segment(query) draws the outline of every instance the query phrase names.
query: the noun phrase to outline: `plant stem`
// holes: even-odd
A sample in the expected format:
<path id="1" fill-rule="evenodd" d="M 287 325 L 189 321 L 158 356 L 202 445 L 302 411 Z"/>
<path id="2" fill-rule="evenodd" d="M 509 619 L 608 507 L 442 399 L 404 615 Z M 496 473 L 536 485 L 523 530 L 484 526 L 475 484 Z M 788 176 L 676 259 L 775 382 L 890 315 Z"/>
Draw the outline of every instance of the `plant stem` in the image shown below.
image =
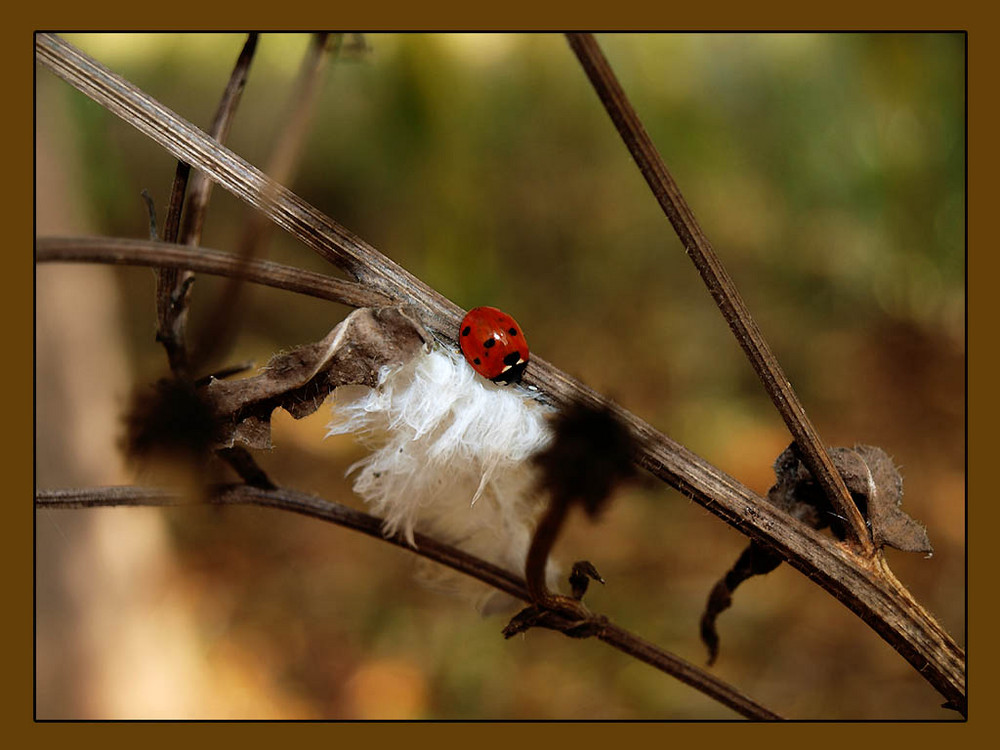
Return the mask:
<path id="1" fill-rule="evenodd" d="M 880 559 L 859 556 L 780 511 L 752 491 L 629 412 L 613 406 L 641 446 L 636 462 L 746 535 L 777 551 L 792 565 L 836 597 L 878 633 L 963 714 L 966 706 L 965 653 L 903 587 L 895 585 L 882 573 Z M 36 37 L 36 57 L 40 63 L 144 133 L 175 156 L 204 171 L 227 190 L 257 208 L 300 241 L 374 291 L 415 306 L 425 327 L 445 338 L 454 339 L 464 311 L 345 228 L 281 186 L 270 181 L 260 171 L 136 88 L 57 36 L 39 33 Z M 602 405 L 607 399 L 534 354 L 523 383 L 536 387 L 560 405 L 579 400 Z"/>
<path id="2" fill-rule="evenodd" d="M 864 556 L 872 557 L 875 550 L 864 521 L 797 396 L 757 325 L 738 290 L 704 233 L 636 113 L 592 34 L 567 34 L 568 40 L 618 131 L 736 338 L 801 450 L 804 462 L 839 514 L 847 519 L 850 538 Z"/>
<path id="3" fill-rule="evenodd" d="M 290 104 L 280 111 L 288 113 L 265 170 L 275 183 L 287 184 L 295 172 L 325 68 L 330 58 L 329 34 L 319 33 L 314 35 L 303 59 Z M 206 322 L 194 338 L 191 357 L 193 370 L 199 371 L 223 360 L 231 348 L 237 333 L 241 307 L 246 296 L 244 286 L 239 278 L 231 276 L 213 303 L 211 312 L 205 318 Z M 251 211 L 236 247 L 236 255 L 248 262 L 260 256 L 273 226 L 259 211 Z M 341 35 L 337 35 L 338 49 Z"/>
<path id="4" fill-rule="evenodd" d="M 415 547 L 411 547 L 401 536 L 384 536 L 382 520 L 363 512 L 311 495 L 282 488 L 268 489 L 236 484 L 213 487 L 205 503 L 228 505 L 253 505 L 294 512 L 356 530 L 462 572 L 526 602 L 532 601 L 526 582 L 506 570 L 456 548 L 418 533 L 414 534 Z M 618 650 L 636 658 L 678 679 L 748 718 L 758 720 L 778 720 L 782 718 L 718 678 L 616 625 L 606 621 L 603 631 L 596 636 Z M 190 500 L 169 491 L 149 488 L 117 486 L 91 489 L 68 489 L 37 491 L 34 504 L 39 508 L 87 508 L 121 506 L 171 506 L 189 504 Z"/>
<path id="5" fill-rule="evenodd" d="M 158 269 L 156 294 L 158 327 L 157 338 L 165 347 L 172 373 L 177 377 L 189 377 L 195 368 L 188 351 L 186 332 L 189 306 L 189 294 L 193 279 L 193 272 L 172 267 Z M 190 165 L 181 160 L 177 166 L 164 228 L 163 241 L 170 243 L 180 242 L 186 245 L 197 246 L 211 191 L 211 182 L 201 172 L 195 172 L 190 181 L 191 195 L 185 200 L 189 185 Z M 217 110 L 210 133 L 220 144 L 224 142 L 241 96 L 256 47 L 257 35 L 250 33 L 237 60 Z M 188 207 L 181 227 L 182 211 L 185 201 Z"/>
<path id="6" fill-rule="evenodd" d="M 106 237 L 41 237 L 36 240 L 36 262 L 91 262 L 120 265 L 130 265 L 184 269 L 221 276 L 234 276 L 251 282 L 345 304 L 354 307 L 377 307 L 391 304 L 393 300 L 358 283 L 267 261 L 247 261 L 221 251 L 160 242 Z"/>

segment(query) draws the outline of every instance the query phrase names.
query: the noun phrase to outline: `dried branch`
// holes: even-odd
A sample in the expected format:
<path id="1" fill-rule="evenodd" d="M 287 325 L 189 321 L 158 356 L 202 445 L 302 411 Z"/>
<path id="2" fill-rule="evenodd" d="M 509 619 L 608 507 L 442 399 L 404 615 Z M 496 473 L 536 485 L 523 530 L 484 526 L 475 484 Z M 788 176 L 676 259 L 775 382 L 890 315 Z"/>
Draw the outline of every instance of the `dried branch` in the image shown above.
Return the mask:
<path id="1" fill-rule="evenodd" d="M 291 96 L 291 103 L 280 111 L 288 113 L 265 171 L 275 183 L 287 184 L 296 170 L 311 118 L 325 67 L 330 58 L 330 34 L 320 33 L 314 35 L 301 65 L 297 81 Z M 231 348 L 236 335 L 244 288 L 239 277 L 230 277 L 206 317 L 207 322 L 195 338 L 192 357 L 194 361 L 193 369 L 197 370 L 222 360 Z M 236 247 L 236 254 L 247 262 L 260 256 L 262 248 L 270 235 L 271 223 L 259 212 L 253 211 L 247 221 Z M 337 35 L 337 48 L 342 37 Z"/>
<path id="2" fill-rule="evenodd" d="M 451 336 L 461 320 L 463 310 L 377 251 L 369 244 L 327 217 L 284 187 L 271 180 L 258 169 L 219 144 L 203 132 L 54 34 L 37 34 L 36 53 L 39 62 L 154 140 L 179 160 L 189 163 L 241 199 L 265 213 L 272 221 L 359 282 L 394 299 L 407 300 L 420 306 L 427 326 L 443 335 Z"/>
<path id="3" fill-rule="evenodd" d="M 349 528 L 405 549 L 470 576 L 523 601 L 531 601 L 525 581 L 506 570 L 456 548 L 419 533 L 414 534 L 415 547 L 411 547 L 401 536 L 385 537 L 381 519 L 350 507 L 311 495 L 282 488 L 270 489 L 236 484 L 216 486 L 206 493 L 204 503 L 219 505 L 252 505 L 293 512 Z M 723 681 L 692 664 L 605 620 L 603 627 L 595 636 L 615 648 L 675 677 L 747 718 L 759 720 L 781 720 L 781 716 L 762 706 Z M 167 506 L 190 505 L 192 501 L 168 490 L 120 486 L 92 489 L 62 489 L 35 492 L 35 508 L 85 508 L 127 506 Z"/>
<path id="4" fill-rule="evenodd" d="M 964 653 L 925 609 L 895 580 L 881 556 L 863 557 L 789 517 L 731 477 L 623 409 L 613 407 L 641 445 L 636 462 L 748 536 L 765 544 L 851 609 L 891 645 L 962 713 L 966 707 Z M 36 35 L 36 60 L 153 139 L 178 159 L 190 162 L 235 195 L 254 206 L 303 243 L 371 289 L 416 306 L 424 325 L 438 335 L 453 339 L 464 311 L 344 228 L 228 150 L 159 103 L 55 35 Z M 541 358 L 534 357 L 524 379 L 561 405 L 577 400 L 601 406 L 607 400 Z"/>
<path id="5" fill-rule="evenodd" d="M 184 336 L 188 294 L 190 289 L 191 279 L 178 274 L 176 269 L 167 268 L 157 273 L 156 305 L 157 317 L 156 340 L 164 345 L 171 370 L 175 375 L 182 376 L 188 371 L 188 360 Z M 176 168 L 168 204 L 167 215 L 164 222 L 163 238 L 166 243 L 176 242 L 191 165 L 180 161 Z"/>
<path id="6" fill-rule="evenodd" d="M 186 339 L 186 329 L 189 306 L 189 294 L 194 278 L 191 271 L 167 267 L 159 272 L 157 278 L 157 339 L 165 346 L 171 370 L 177 377 L 187 377 L 196 366 L 189 355 Z M 201 172 L 196 172 L 191 180 L 191 199 L 188 203 L 184 227 L 180 227 L 181 213 L 189 180 L 190 166 L 181 159 L 177 166 L 163 237 L 165 242 L 174 243 L 180 238 L 181 244 L 198 245 L 205 213 L 210 196 L 212 183 Z M 209 133 L 220 143 L 224 143 L 241 97 L 256 47 L 257 34 L 250 34 L 241 51 L 220 102 Z"/>
<path id="7" fill-rule="evenodd" d="M 603 628 L 602 618 L 595 619 L 581 602 L 591 580 L 604 582 L 594 565 L 587 561 L 575 562 L 570 580 L 574 596 L 569 597 L 551 592 L 547 587 L 546 572 L 549 557 L 572 507 L 580 507 L 591 519 L 596 518 L 609 501 L 616 485 L 632 476 L 634 469 L 632 461 L 635 448 L 630 430 L 608 408 L 598 409 L 575 403 L 564 408 L 551 422 L 553 437 L 551 444 L 533 457 L 533 463 L 540 469 L 540 485 L 549 497 L 548 506 L 538 520 L 525 560 L 525 577 L 533 606 L 519 613 L 504 630 L 506 638 L 544 623 L 545 616 L 555 612 L 579 623 L 573 631 L 588 635 L 592 627 Z"/>
<path id="8" fill-rule="evenodd" d="M 346 281 L 325 275 L 267 261 L 243 261 L 229 253 L 204 248 L 194 249 L 181 245 L 139 240 L 104 237 L 41 237 L 36 239 L 36 262 L 92 262 L 119 265 L 130 265 L 184 269 L 221 276 L 234 276 L 251 282 L 345 304 L 354 307 L 375 307 L 389 304 L 392 300 L 355 282 Z"/>
<path id="9" fill-rule="evenodd" d="M 592 34 L 567 34 L 568 40 L 620 134 L 706 285 L 732 331 L 800 448 L 806 465 L 823 488 L 838 512 L 847 519 L 850 537 L 864 555 L 871 556 L 876 552 L 862 517 L 799 400 L 732 280 L 704 233 L 636 113 Z"/>
<path id="10" fill-rule="evenodd" d="M 255 53 L 259 34 L 251 33 L 247 37 L 216 111 L 213 121 L 208 133 L 221 144 L 226 141 L 249 74 L 249 70 Z M 179 238 L 182 245 L 199 245 L 205 216 L 214 183 L 201 172 L 196 172 L 191 181 L 183 227 Z"/>
<path id="11" fill-rule="evenodd" d="M 147 210 L 149 225 L 149 240 L 156 242 L 159 238 L 157 227 L 155 203 L 152 197 L 148 191 L 143 189 L 140 194 Z"/>

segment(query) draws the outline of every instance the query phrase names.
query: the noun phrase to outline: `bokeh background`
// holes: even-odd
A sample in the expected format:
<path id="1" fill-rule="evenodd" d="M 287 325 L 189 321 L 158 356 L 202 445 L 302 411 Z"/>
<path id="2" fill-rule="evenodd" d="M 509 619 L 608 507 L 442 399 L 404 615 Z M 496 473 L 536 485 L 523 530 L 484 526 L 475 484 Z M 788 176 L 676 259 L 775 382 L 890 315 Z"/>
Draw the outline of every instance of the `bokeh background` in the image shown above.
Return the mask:
<path id="1" fill-rule="evenodd" d="M 959 34 L 599 34 L 606 55 L 828 445 L 877 444 L 894 457 L 905 478 L 904 509 L 929 527 L 934 557 L 887 552 L 895 573 L 962 646 L 965 626 L 965 38 Z M 761 494 L 773 483 L 771 464 L 790 439 L 561 35 L 371 35 L 365 51 L 344 49 L 328 69 L 293 190 L 462 306 L 493 304 L 514 313 L 535 351 L 614 399 Z M 36 696 L 38 718 L 244 718 L 729 719 L 735 714 L 681 684 L 601 644 L 539 631 L 504 642 L 501 617 L 483 618 L 466 602 L 414 584 L 411 554 L 340 528 L 261 508 L 40 511 L 36 515 Z M 143 482 L 150 476 L 122 459 L 119 443 L 128 396 L 166 373 L 165 356 L 154 340 L 154 275 L 149 269 L 41 265 L 36 270 L 36 481 L 40 488 Z M 792 718 L 957 718 L 908 664 L 841 605 L 788 566 L 744 584 L 719 624 L 723 646 L 715 672 L 772 709 Z M 623 490 L 598 524 L 574 518 L 556 553 L 563 560 L 592 559 L 609 583 L 588 593 L 589 605 L 680 656 L 703 664 L 697 626 L 708 592 L 744 548 L 745 538 L 668 487 L 647 478 Z M 36 68 L 36 217 L 38 235 L 147 236 L 141 190 L 151 192 L 162 219 L 176 163 L 157 146 L 41 67 Z M 238 35 L 103 35 L 66 38 L 195 124 L 206 129 L 244 38 Z M 359 506 L 343 473 L 362 453 L 349 437 L 324 440 L 325 409 L 300 422 L 275 414 L 274 450 L 258 458 L 277 482 Z M 228 145 L 261 167 L 273 149 L 308 36 L 263 35 Z M 348 312 L 343 306 L 256 287 L 250 291 L 232 361 L 264 362 L 277 350 L 320 338 Z M 251 214 L 238 200 L 216 189 L 201 244 L 232 250 Z M 328 273 L 332 269 L 306 248 L 276 231 L 267 246 L 268 258 Z M 202 275 L 193 292 L 192 329 L 201 325 L 222 284 Z"/>

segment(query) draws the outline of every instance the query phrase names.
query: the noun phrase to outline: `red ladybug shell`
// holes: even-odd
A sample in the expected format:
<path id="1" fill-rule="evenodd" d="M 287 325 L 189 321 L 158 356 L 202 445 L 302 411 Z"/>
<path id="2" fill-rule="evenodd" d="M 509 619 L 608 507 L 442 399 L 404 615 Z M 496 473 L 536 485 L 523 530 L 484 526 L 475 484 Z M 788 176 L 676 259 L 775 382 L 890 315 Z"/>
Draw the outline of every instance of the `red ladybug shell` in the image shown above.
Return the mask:
<path id="1" fill-rule="evenodd" d="M 469 311 L 462 321 L 458 338 L 463 355 L 477 373 L 488 379 L 499 382 L 513 382 L 519 380 L 529 360 L 529 350 L 522 330 L 511 316 L 494 307 L 478 307 Z"/>

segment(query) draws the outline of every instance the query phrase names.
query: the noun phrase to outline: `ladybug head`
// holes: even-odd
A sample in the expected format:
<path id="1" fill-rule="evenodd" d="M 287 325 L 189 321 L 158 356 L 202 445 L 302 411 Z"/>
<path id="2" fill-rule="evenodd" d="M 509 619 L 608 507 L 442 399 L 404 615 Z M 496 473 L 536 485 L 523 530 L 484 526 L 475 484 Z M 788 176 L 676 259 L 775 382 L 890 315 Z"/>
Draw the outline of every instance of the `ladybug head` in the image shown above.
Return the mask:
<path id="1" fill-rule="evenodd" d="M 519 351 L 513 351 L 503 358 L 504 368 L 499 375 L 493 378 L 493 382 L 504 384 L 516 383 L 520 381 L 527 366 L 528 360 L 521 357 Z"/>

